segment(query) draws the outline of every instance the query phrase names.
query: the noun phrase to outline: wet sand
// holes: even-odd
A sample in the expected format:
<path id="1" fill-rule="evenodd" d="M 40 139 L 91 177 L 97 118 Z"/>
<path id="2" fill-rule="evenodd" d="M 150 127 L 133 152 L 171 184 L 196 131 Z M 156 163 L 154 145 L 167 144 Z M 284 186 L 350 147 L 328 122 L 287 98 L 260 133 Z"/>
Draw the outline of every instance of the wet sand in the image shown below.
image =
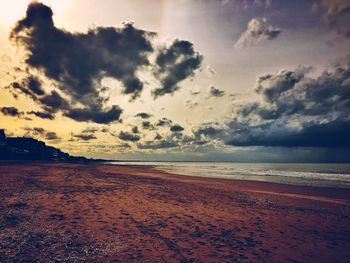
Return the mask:
<path id="1" fill-rule="evenodd" d="M 214 179 L 173 175 L 158 171 L 150 167 L 117 166 L 97 164 L 41 163 L 0 162 L 0 262 L 211 262 L 350 262 L 350 189 L 317 188 L 276 184 L 271 183 Z"/>

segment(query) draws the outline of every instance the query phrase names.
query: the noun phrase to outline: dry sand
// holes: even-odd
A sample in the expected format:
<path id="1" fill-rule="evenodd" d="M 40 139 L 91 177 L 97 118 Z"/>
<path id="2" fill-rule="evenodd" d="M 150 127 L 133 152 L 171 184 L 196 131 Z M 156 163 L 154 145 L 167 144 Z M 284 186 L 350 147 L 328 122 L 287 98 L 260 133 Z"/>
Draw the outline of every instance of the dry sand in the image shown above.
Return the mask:
<path id="1" fill-rule="evenodd" d="M 152 168 L 127 166 L 116 166 L 97 164 L 77 164 L 0 162 L 0 262 L 158 262 L 350 262 L 350 190 L 340 189 L 304 187 L 258 182 L 225 180 L 180 176 L 163 173 Z"/>

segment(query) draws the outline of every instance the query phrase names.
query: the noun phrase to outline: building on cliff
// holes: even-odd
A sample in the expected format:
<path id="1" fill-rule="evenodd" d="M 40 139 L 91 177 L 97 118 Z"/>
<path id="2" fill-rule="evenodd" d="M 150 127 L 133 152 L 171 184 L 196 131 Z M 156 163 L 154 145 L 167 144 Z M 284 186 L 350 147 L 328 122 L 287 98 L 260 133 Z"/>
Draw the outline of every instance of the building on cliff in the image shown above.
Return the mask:
<path id="1" fill-rule="evenodd" d="M 78 161 L 87 160 L 83 157 L 75 157 L 71 156 L 67 153 L 65 153 L 58 149 L 54 147 L 48 146 L 43 142 L 33 138 L 21 137 L 6 137 L 5 131 L 2 129 L 0 129 L 0 159 L 11 160 L 36 160 L 59 161 Z"/>

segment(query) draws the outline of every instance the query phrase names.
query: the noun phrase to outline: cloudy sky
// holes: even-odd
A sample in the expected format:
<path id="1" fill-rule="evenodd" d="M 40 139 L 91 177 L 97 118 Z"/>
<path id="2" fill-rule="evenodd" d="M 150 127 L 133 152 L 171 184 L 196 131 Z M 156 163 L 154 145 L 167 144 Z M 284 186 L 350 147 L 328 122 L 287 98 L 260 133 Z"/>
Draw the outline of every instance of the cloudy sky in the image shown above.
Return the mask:
<path id="1" fill-rule="evenodd" d="M 32 136 L 73 155 L 112 159 L 283 162 L 350 162 L 350 23 L 350 0 L 298 0 L 294 1 L 274 0 L 90 0 L 50 0 L 39 2 L 14 0 L 1 3 L 0 20 L 0 127 L 6 129 L 7 136 Z"/>

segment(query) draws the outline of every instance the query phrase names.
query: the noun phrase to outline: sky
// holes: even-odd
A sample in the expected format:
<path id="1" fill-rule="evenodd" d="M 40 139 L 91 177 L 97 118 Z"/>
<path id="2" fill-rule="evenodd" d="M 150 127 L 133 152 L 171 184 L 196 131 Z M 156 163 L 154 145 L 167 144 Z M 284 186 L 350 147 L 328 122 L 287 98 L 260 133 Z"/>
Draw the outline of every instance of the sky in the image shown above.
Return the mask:
<path id="1" fill-rule="evenodd" d="M 135 160 L 250 162 L 350 162 L 350 0 L 150 0 L 61 0 L 33 1 L 21 0 L 1 1 L 0 22 L 0 127 L 5 129 L 7 136 L 19 136 L 34 137 L 71 154 L 95 158 Z"/>

